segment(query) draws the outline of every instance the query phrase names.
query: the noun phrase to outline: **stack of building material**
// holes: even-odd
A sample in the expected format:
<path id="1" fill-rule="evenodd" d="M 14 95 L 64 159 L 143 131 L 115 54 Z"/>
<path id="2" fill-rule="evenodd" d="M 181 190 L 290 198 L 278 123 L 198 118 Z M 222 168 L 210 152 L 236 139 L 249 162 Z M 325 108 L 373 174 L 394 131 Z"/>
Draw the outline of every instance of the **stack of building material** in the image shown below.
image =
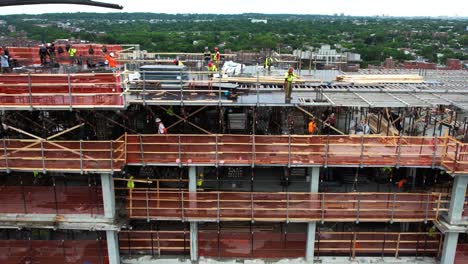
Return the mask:
<path id="1" fill-rule="evenodd" d="M 374 75 L 343 75 L 337 76 L 336 81 L 341 82 L 350 83 L 369 84 L 392 83 L 423 83 L 424 81 L 423 77 L 415 74 L 387 74 L 383 75 L 378 74 Z"/>
<path id="2" fill-rule="evenodd" d="M 382 118 L 380 126 L 380 132 L 379 129 L 379 119 L 377 115 L 372 113 L 368 114 L 369 120 L 369 126 L 373 134 L 387 135 L 387 129 L 388 131 L 388 136 L 398 136 L 399 132 L 391 122 L 384 118 Z"/>

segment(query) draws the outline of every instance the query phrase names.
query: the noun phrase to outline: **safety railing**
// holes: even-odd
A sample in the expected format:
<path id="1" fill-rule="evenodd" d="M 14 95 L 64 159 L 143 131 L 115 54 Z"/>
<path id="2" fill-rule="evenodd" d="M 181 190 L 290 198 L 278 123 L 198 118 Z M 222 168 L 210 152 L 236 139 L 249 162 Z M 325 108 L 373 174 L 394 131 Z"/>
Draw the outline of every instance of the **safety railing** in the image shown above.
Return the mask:
<path id="1" fill-rule="evenodd" d="M 122 87 L 119 75 L 108 73 L 92 73 L 90 74 L 4 74 L 1 76 L 0 89 L 0 108 L 6 109 L 29 108 L 48 108 L 52 109 L 57 108 L 116 108 L 124 108 L 124 100 Z"/>
<path id="2" fill-rule="evenodd" d="M 221 165 L 225 164 L 240 165 L 275 165 L 298 166 L 344 166 L 348 165 L 369 166 L 413 166 L 436 167 L 442 164 L 451 170 L 451 164 L 457 163 L 457 172 L 462 171 L 465 167 L 461 165 L 463 161 L 450 162 L 450 158 L 457 153 L 452 138 L 388 136 L 288 136 L 218 135 L 127 135 L 127 163 L 191 165 L 189 164 L 206 164 Z M 459 158 L 466 153 L 459 152 L 457 158 Z"/>
<path id="3" fill-rule="evenodd" d="M 322 221 L 351 222 L 426 222 L 436 220 L 442 211 L 446 211 L 445 206 L 450 201 L 442 200 L 441 195 L 437 193 L 262 193 L 240 192 L 203 192 L 195 193 L 181 191 L 159 192 L 152 190 L 129 191 L 127 210 L 130 218 L 135 219 L 160 220 L 205 221 L 228 221 L 299 222 Z"/>
<path id="4" fill-rule="evenodd" d="M 68 240 L 0 240 L 0 263 L 5 264 L 30 263 L 48 263 L 52 264 L 65 263 L 92 263 L 103 264 L 108 263 L 107 245 L 106 241 L 98 240 L 78 240 L 74 241 Z"/>
<path id="5" fill-rule="evenodd" d="M 389 167 L 441 167 L 454 174 L 468 173 L 468 157 L 467 144 L 459 142 L 450 137 L 429 137 L 355 136 L 306 136 L 292 135 L 288 136 L 274 135 L 263 136 L 245 135 L 135 135 L 125 134 L 113 141 L 61 141 L 2 139 L 0 145 L 3 149 L 0 154 L 0 169 L 26 171 L 103 172 L 119 171 L 125 164 L 136 165 L 191 166 L 195 165 L 218 166 L 228 165 L 235 166 L 282 166 L 295 167 L 318 166 L 360 166 Z"/>
<path id="6" fill-rule="evenodd" d="M 0 170 L 11 171 L 35 171 L 40 172 L 55 171 L 77 173 L 93 172 L 98 173 L 120 171 L 125 162 L 126 145 L 123 136 L 114 141 L 60 141 L 38 140 L 25 140 L 3 139 L 0 143 L 4 150 L 0 153 Z"/>
<path id="7" fill-rule="evenodd" d="M 158 256 L 159 257 L 165 255 L 190 255 L 190 231 L 188 230 L 173 231 L 155 230 L 147 230 L 143 231 L 135 230 L 130 231 L 123 231 L 119 232 L 119 241 L 120 251 L 122 255 L 127 255 L 131 256 L 144 255 Z"/>
<path id="8" fill-rule="evenodd" d="M 103 204 L 102 191 L 99 186 L 9 186 L 0 186 L 0 204 L 3 204 L 0 208 L 0 214 L 34 214 L 79 215 L 83 214 L 92 215 L 103 215 Z"/>

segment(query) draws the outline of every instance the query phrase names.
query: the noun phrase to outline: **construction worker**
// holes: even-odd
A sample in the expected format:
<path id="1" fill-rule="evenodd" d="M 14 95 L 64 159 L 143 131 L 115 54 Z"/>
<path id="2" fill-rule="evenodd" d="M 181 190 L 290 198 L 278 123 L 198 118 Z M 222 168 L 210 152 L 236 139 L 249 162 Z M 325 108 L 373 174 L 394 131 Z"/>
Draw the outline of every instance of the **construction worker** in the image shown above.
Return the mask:
<path id="1" fill-rule="evenodd" d="M 197 187 L 201 188 L 203 184 L 204 178 L 204 174 L 202 173 L 200 173 L 197 180 Z"/>
<path id="2" fill-rule="evenodd" d="M 270 72 L 273 61 L 273 59 L 269 56 L 268 55 L 265 59 L 264 66 L 265 69 L 268 69 L 269 73 Z"/>
<path id="3" fill-rule="evenodd" d="M 115 54 L 112 52 L 108 54 L 106 54 L 106 59 L 108 63 L 108 66 L 114 73 L 117 67 L 117 63 L 115 59 Z"/>
<path id="4" fill-rule="evenodd" d="M 292 67 L 290 67 L 286 73 L 285 76 L 284 88 L 285 90 L 285 103 L 290 103 L 291 100 L 292 86 L 294 79 L 297 77 L 295 73 L 294 75 L 294 68 Z"/>
<path id="5" fill-rule="evenodd" d="M 155 118 L 157 119 L 155 121 L 158 128 L 158 134 L 167 134 L 167 130 L 162 122 L 163 121 L 159 118 Z"/>
<path id="6" fill-rule="evenodd" d="M 312 135 L 315 133 L 317 127 L 316 124 L 316 122 L 313 118 L 308 124 L 308 132 L 311 136 Z"/>
<path id="7" fill-rule="evenodd" d="M 127 182 L 127 187 L 129 190 L 133 190 L 135 187 L 134 177 L 132 176 L 130 176 L 128 181 Z"/>
<path id="8" fill-rule="evenodd" d="M 184 63 L 177 58 L 173 61 L 174 65 L 181 66 L 183 67 L 184 65 L 185 67 Z"/>
<path id="9" fill-rule="evenodd" d="M 214 63 L 210 61 L 208 64 L 208 69 L 210 73 L 209 76 L 211 78 L 213 77 L 213 73 L 218 71 L 218 69 L 216 65 L 215 63 L 214 65 Z"/>
<path id="10" fill-rule="evenodd" d="M 215 47 L 214 51 L 216 52 L 212 55 L 212 60 L 215 64 L 217 68 L 219 68 L 220 54 L 218 47 Z"/>
<path id="11" fill-rule="evenodd" d="M 55 44 L 53 43 L 48 43 L 47 45 L 48 53 L 50 60 L 51 63 L 53 64 L 55 61 L 56 56 L 55 53 Z"/>
<path id="12" fill-rule="evenodd" d="M 41 64 L 41 65 L 45 65 L 47 62 L 48 51 L 46 46 L 43 44 L 42 44 L 39 49 L 39 53 Z"/>
<path id="13" fill-rule="evenodd" d="M 71 63 L 74 64 L 75 62 L 75 58 L 77 51 L 77 50 L 68 44 L 67 44 L 66 48 L 69 56 L 70 58 Z"/>
<path id="14" fill-rule="evenodd" d="M 211 60 L 211 52 L 210 52 L 208 47 L 205 47 L 204 53 L 204 57 L 205 65 L 208 65 Z"/>

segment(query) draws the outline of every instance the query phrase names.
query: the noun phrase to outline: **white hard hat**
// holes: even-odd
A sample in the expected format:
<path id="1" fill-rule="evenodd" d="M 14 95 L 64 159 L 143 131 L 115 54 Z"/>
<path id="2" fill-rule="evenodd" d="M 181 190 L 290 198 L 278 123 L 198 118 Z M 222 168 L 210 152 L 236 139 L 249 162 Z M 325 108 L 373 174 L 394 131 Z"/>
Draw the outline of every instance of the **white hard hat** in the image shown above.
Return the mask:
<path id="1" fill-rule="evenodd" d="M 160 118 L 156 118 L 155 122 L 161 122 L 161 119 Z"/>
<path id="2" fill-rule="evenodd" d="M 111 57 L 114 57 L 115 55 L 112 51 L 110 54 Z"/>

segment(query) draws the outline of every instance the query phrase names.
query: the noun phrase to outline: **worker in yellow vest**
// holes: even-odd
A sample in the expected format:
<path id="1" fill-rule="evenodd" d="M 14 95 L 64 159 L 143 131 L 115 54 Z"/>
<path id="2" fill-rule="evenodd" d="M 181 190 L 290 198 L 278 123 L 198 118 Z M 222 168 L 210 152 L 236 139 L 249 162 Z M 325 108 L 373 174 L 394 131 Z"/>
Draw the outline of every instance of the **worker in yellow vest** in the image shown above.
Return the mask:
<path id="1" fill-rule="evenodd" d="M 135 187 L 134 177 L 132 176 L 130 176 L 128 181 L 127 182 L 127 187 L 129 190 L 133 190 Z"/>
<path id="2" fill-rule="evenodd" d="M 200 173 L 197 180 L 197 188 L 201 188 L 202 187 L 204 178 L 204 174 L 202 173 Z"/>
<path id="3" fill-rule="evenodd" d="M 285 90 L 285 103 L 290 103 L 291 99 L 292 87 L 294 80 L 297 76 L 294 72 L 294 68 L 292 67 L 290 67 L 286 73 L 285 76 L 284 88 Z"/>

